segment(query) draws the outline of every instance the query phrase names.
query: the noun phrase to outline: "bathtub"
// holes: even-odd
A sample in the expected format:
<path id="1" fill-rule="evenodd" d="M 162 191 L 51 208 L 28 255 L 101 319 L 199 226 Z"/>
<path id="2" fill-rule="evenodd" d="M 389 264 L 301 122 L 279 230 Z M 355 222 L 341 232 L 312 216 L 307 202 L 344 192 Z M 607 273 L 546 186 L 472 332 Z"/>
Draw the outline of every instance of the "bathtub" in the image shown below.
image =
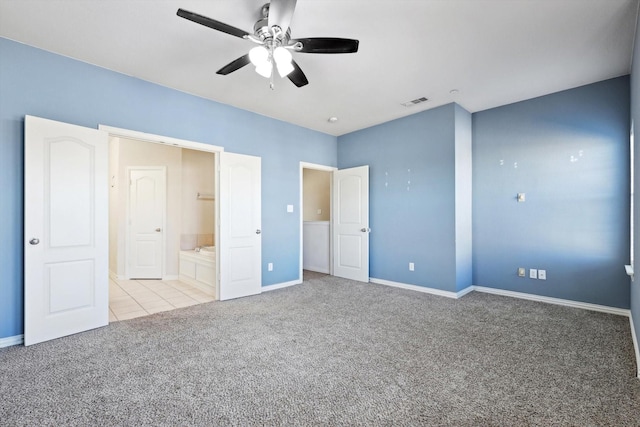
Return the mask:
<path id="1" fill-rule="evenodd" d="M 216 257 L 215 246 L 209 246 L 203 247 L 198 251 L 194 250 L 180 251 L 179 258 L 179 280 L 183 282 L 191 285 L 216 298 Z"/>

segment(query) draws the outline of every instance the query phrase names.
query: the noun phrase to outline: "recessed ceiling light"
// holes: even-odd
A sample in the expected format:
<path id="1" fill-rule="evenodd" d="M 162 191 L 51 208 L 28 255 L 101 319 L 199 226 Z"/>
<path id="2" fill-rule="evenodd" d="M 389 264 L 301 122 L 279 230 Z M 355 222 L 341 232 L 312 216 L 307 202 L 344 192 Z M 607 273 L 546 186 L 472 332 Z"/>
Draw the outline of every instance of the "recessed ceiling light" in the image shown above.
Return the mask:
<path id="1" fill-rule="evenodd" d="M 452 89 L 451 91 L 450 89 L 450 94 L 454 95 L 459 93 L 459 90 L 457 89 Z"/>
<path id="2" fill-rule="evenodd" d="M 334 116 L 330 117 L 327 121 L 330 123 L 334 123 L 338 121 L 338 118 Z"/>

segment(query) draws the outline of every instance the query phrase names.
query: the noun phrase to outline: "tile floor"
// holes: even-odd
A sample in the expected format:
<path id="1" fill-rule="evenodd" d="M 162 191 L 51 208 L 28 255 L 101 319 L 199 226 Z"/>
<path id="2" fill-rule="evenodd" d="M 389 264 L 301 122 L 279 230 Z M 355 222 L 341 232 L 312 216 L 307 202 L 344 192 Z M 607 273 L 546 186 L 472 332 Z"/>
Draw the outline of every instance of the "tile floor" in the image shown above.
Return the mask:
<path id="1" fill-rule="evenodd" d="M 214 301 L 214 297 L 188 284 L 175 280 L 118 280 L 110 279 L 109 284 L 109 322 L 135 318 L 155 313 L 207 302 Z"/>

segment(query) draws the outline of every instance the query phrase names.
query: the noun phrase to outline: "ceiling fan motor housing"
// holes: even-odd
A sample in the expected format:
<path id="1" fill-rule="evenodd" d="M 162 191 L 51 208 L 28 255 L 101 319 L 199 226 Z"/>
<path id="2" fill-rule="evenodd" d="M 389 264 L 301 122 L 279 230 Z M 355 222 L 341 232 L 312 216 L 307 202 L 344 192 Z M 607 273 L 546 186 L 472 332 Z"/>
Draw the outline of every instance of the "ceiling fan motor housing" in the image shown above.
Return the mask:
<path id="1" fill-rule="evenodd" d="M 272 43 L 274 44 L 274 47 L 281 46 L 285 46 L 289 43 L 291 30 L 289 27 L 286 32 L 279 31 L 274 34 L 268 25 L 268 17 L 264 17 L 256 22 L 254 26 L 254 35 L 264 43 L 268 45 Z"/>

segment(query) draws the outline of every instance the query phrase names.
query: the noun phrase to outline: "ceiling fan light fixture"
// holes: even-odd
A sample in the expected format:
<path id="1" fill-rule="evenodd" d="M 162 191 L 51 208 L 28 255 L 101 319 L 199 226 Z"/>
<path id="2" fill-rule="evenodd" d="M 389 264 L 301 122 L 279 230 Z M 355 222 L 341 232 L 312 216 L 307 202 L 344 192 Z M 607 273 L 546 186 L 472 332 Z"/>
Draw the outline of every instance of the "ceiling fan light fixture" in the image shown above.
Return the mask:
<path id="1" fill-rule="evenodd" d="M 272 73 L 273 66 L 271 62 L 267 60 L 267 61 L 257 66 L 256 67 L 255 69 L 257 73 L 266 78 L 270 78 Z"/>
<path id="2" fill-rule="evenodd" d="M 276 63 L 279 74 L 283 78 L 289 74 L 294 70 L 294 66 L 292 64 L 292 56 L 290 52 L 286 49 L 280 46 L 274 50 L 273 55 L 274 60 Z"/>
<path id="3" fill-rule="evenodd" d="M 269 62 L 269 53 L 267 49 L 263 46 L 256 46 L 249 51 L 249 58 L 252 64 L 257 67 L 261 66 Z"/>
<path id="4" fill-rule="evenodd" d="M 278 72 L 282 78 L 286 77 L 288 75 L 293 71 L 294 71 L 294 67 L 291 63 L 291 62 L 280 63 L 276 62 Z"/>

